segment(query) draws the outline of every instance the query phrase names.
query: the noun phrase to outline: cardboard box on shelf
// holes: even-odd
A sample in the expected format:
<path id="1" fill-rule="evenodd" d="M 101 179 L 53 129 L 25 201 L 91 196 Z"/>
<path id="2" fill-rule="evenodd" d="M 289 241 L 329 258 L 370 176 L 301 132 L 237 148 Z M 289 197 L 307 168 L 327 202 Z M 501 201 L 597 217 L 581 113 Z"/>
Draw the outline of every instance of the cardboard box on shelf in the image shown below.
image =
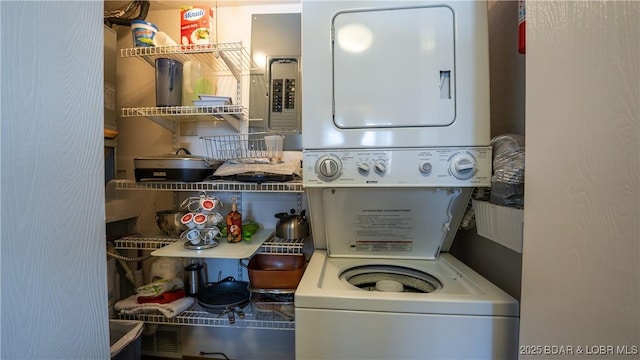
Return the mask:
<path id="1" fill-rule="evenodd" d="M 191 5 L 189 6 L 182 6 L 180 9 L 180 30 L 181 37 L 180 42 L 182 45 L 197 44 L 207 44 L 216 42 L 216 31 L 214 11 L 210 6 Z"/>

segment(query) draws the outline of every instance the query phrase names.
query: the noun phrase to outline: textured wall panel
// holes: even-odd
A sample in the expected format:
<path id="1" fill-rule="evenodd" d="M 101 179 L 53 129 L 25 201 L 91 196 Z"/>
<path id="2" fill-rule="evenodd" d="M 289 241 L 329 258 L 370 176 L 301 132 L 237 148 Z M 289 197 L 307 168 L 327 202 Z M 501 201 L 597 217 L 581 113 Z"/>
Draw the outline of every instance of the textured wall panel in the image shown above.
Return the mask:
<path id="1" fill-rule="evenodd" d="M 2 345 L 0 357 L 8 359 L 96 359 L 109 357 L 104 232 L 104 188 L 102 134 L 103 130 L 102 55 L 102 2 L 13 2 L 2 1 L 0 5 L 1 81 L 1 215 L 1 281 Z"/>
<path id="2" fill-rule="evenodd" d="M 527 2 L 527 86 L 526 123 L 527 144 L 526 203 L 524 219 L 523 270 L 521 314 L 521 345 L 566 345 L 574 347 L 574 352 L 565 358 L 586 358 L 585 346 L 625 346 L 640 346 L 640 160 L 640 34 L 636 25 L 640 10 L 640 2 L 579 2 L 569 1 L 539 2 Z M 617 358 L 615 353 L 600 353 L 600 358 Z M 577 353 L 577 346 L 582 346 L 582 354 Z"/>

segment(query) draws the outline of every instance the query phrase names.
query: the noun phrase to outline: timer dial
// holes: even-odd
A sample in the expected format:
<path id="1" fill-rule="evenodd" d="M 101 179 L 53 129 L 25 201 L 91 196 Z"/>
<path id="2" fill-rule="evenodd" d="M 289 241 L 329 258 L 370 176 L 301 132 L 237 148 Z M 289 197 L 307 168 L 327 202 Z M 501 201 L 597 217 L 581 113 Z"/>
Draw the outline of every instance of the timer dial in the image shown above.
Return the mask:
<path id="1" fill-rule="evenodd" d="M 339 178 L 342 172 L 342 163 L 339 158 L 333 155 L 326 155 L 321 157 L 316 161 L 315 168 L 316 173 L 321 180 L 327 181 L 331 181 Z"/>
<path id="2" fill-rule="evenodd" d="M 458 179 L 463 180 L 469 179 L 475 175 L 477 171 L 477 166 L 475 158 L 471 154 L 465 153 L 459 153 L 454 156 L 451 161 L 450 166 L 450 171 L 452 175 Z"/>

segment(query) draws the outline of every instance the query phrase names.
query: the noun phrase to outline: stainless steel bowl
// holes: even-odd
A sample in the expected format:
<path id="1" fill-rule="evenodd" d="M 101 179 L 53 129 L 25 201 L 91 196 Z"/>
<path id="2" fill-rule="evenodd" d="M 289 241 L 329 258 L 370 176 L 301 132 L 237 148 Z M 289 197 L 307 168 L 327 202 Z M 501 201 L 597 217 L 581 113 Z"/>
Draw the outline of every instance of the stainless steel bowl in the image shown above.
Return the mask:
<path id="1" fill-rule="evenodd" d="M 180 235 L 184 230 L 187 230 L 187 226 L 181 223 L 181 219 L 184 214 L 188 213 L 188 211 L 180 210 L 166 210 L 162 211 L 156 212 L 155 220 L 159 229 L 160 229 L 162 233 L 168 236 L 176 237 Z"/>

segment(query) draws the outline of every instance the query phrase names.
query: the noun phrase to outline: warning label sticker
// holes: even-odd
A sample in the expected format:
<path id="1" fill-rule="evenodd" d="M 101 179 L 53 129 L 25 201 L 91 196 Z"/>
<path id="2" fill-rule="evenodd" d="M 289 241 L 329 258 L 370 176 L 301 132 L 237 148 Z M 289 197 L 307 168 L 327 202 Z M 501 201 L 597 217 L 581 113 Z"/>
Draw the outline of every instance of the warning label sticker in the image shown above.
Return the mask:
<path id="1" fill-rule="evenodd" d="M 412 235 L 414 230 L 415 222 L 411 209 L 401 208 L 390 208 L 388 209 L 363 209 L 360 214 L 355 215 L 354 222 L 354 237 L 356 241 L 350 244 L 352 250 L 361 251 L 411 251 L 412 243 Z"/>

